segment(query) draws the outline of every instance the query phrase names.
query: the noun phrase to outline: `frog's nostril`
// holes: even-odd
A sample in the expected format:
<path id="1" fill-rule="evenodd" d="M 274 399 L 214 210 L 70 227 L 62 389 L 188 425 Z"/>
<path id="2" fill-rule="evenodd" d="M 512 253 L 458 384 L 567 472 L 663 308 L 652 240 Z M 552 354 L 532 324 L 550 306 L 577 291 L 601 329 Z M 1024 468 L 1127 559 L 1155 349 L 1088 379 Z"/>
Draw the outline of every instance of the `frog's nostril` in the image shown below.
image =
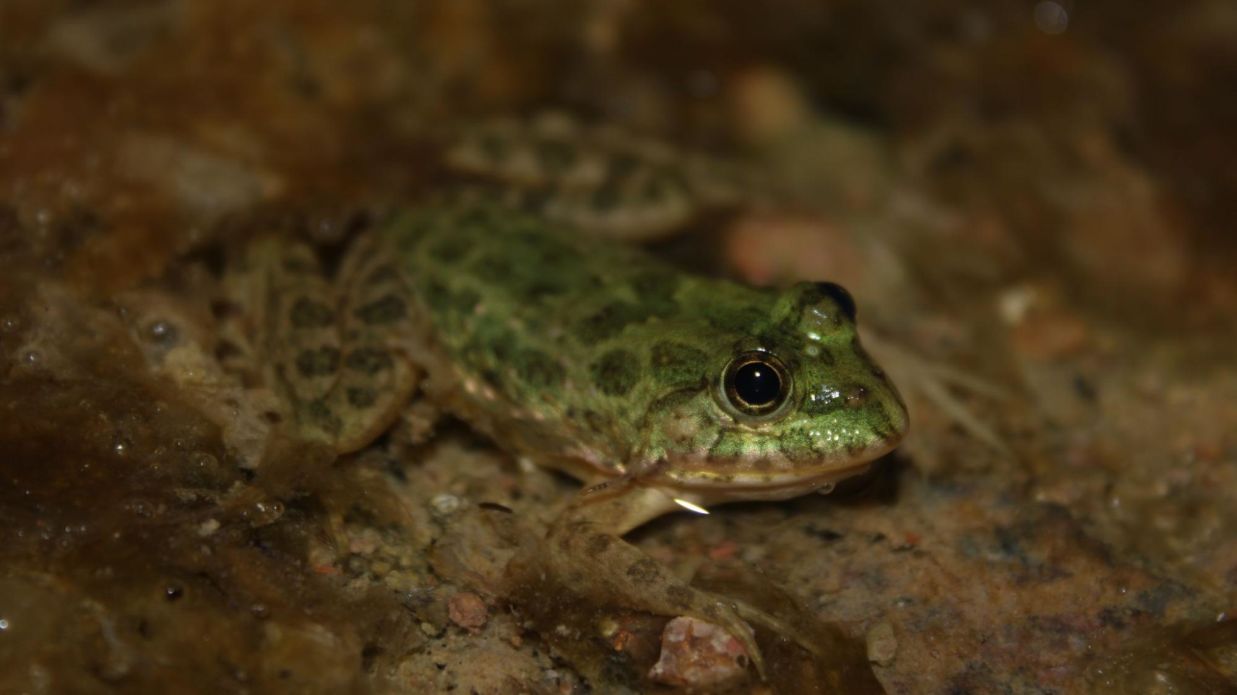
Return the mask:
<path id="1" fill-rule="evenodd" d="M 869 393 L 868 389 L 860 385 L 852 385 L 845 389 L 843 395 L 845 406 L 849 409 L 857 409 L 863 407 L 869 399 Z"/>

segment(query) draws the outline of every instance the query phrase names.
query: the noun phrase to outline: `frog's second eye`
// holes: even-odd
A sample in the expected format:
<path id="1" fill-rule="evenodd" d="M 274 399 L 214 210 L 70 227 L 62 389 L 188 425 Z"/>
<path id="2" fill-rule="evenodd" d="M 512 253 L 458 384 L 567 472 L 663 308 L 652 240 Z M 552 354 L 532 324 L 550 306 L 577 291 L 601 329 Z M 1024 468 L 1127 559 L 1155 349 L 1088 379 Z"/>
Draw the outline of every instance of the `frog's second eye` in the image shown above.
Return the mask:
<path id="1" fill-rule="evenodd" d="M 791 384 L 789 375 L 784 365 L 773 355 L 763 352 L 750 352 L 738 356 L 727 366 L 723 378 L 723 390 L 729 404 L 739 412 L 748 415 L 764 415 L 775 411 L 786 399 L 790 391 Z"/>
<path id="2" fill-rule="evenodd" d="M 818 282 L 816 285 L 817 289 L 837 303 L 842 312 L 853 322 L 856 318 L 856 306 L 853 298 L 847 290 L 840 285 L 830 282 Z"/>

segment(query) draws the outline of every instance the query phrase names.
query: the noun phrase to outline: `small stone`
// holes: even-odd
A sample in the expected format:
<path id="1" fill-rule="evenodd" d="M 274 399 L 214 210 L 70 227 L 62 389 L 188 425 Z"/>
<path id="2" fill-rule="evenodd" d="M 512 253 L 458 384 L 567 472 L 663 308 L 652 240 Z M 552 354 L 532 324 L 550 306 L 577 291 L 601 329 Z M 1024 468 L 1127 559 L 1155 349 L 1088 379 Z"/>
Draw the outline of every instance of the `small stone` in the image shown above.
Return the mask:
<path id="1" fill-rule="evenodd" d="M 733 540 L 727 539 L 708 550 L 709 559 L 717 561 L 729 560 L 736 556 L 739 550 L 739 545 Z"/>
<path id="2" fill-rule="evenodd" d="M 437 514 L 445 516 L 453 513 L 458 510 L 461 505 L 460 499 L 456 496 L 449 493 L 442 493 L 433 497 L 430 503 L 432 508 Z"/>
<path id="3" fill-rule="evenodd" d="M 884 666 L 890 665 L 895 657 L 898 644 L 892 625 L 887 622 L 880 622 L 873 626 L 866 634 L 866 647 L 869 661 Z"/>
<path id="4" fill-rule="evenodd" d="M 668 622 L 663 631 L 660 657 L 649 673 L 649 678 L 659 683 L 692 689 L 701 688 L 719 688 L 736 684 L 745 676 L 750 657 L 739 640 L 719 626 L 690 617 L 678 617 Z"/>
<path id="5" fill-rule="evenodd" d="M 804 128 L 812 117 L 812 109 L 802 88 L 788 72 L 771 66 L 761 66 L 743 70 L 731 82 L 729 88 L 729 106 L 742 135 L 748 142 L 762 144 L 777 140 Z"/>
<path id="6" fill-rule="evenodd" d="M 461 592 L 453 595 L 448 601 L 448 616 L 453 623 L 474 633 L 479 631 L 488 622 L 488 609 L 484 602 L 477 594 L 470 592 Z"/>
<path id="7" fill-rule="evenodd" d="M 837 221 L 816 215 L 763 212 L 754 212 L 736 217 L 726 228 L 723 251 L 729 263 L 743 279 L 756 285 L 774 284 L 788 279 L 811 278 L 828 278 L 848 287 L 860 287 L 866 275 L 860 268 L 864 266 L 864 252 L 849 229 Z"/>

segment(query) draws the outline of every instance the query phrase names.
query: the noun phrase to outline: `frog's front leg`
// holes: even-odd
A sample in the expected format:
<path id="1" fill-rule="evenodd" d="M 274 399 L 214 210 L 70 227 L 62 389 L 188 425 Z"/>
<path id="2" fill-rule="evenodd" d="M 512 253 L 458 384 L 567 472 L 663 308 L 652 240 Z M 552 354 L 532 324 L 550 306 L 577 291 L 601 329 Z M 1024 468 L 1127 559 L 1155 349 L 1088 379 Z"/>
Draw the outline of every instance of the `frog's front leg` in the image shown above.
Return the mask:
<path id="1" fill-rule="evenodd" d="M 625 477 L 583 490 L 552 525 L 547 535 L 546 557 L 541 561 L 560 577 L 580 576 L 581 568 L 587 568 L 589 590 L 600 593 L 608 604 L 664 616 L 689 616 L 718 625 L 739 639 L 763 678 L 764 663 L 749 620 L 783 634 L 790 632 L 782 622 L 753 607 L 692 587 L 661 564 L 621 538 L 623 534 L 653 518 L 681 508 L 672 493 L 656 487 L 648 487 Z"/>

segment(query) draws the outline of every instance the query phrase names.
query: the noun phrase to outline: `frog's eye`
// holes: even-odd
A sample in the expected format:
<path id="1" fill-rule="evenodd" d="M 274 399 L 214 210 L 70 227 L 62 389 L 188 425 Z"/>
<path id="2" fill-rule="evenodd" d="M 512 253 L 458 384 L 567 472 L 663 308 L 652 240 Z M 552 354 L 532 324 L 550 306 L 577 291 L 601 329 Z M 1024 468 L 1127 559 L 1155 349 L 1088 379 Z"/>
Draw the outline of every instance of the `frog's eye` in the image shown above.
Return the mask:
<path id="1" fill-rule="evenodd" d="M 738 355 L 727 367 L 723 376 L 723 391 L 727 401 L 733 408 L 743 414 L 757 416 L 773 412 L 785 401 L 791 391 L 791 382 L 789 374 L 782 362 L 771 354 L 761 351 L 754 351 Z"/>
<path id="2" fill-rule="evenodd" d="M 854 322 L 856 318 L 856 306 L 853 298 L 847 290 L 840 285 L 830 282 L 818 282 L 815 287 L 822 293 L 838 304 L 842 311 L 850 321 Z"/>

